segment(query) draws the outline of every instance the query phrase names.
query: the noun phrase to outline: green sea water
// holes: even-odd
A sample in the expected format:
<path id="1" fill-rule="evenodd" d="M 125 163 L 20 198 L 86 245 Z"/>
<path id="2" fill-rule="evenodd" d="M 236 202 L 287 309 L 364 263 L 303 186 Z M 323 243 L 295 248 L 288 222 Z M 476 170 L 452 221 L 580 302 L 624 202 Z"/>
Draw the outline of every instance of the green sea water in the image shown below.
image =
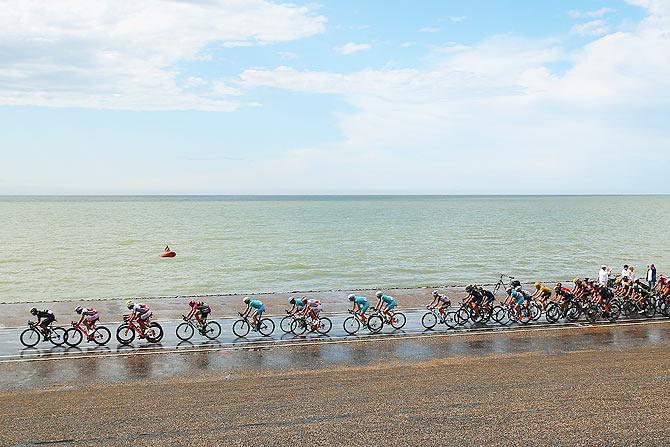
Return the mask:
<path id="1" fill-rule="evenodd" d="M 649 262 L 654 262 L 661 273 L 670 266 L 670 196 L 411 196 L 343 197 L 0 197 L 0 302 L 220 293 L 322 290 L 354 288 L 399 287 L 494 282 L 501 272 L 526 280 L 559 279 L 595 275 L 601 263 L 611 264 L 618 273 L 623 263 L 636 265 L 641 276 Z M 167 243 L 178 253 L 174 259 L 158 257 Z"/>

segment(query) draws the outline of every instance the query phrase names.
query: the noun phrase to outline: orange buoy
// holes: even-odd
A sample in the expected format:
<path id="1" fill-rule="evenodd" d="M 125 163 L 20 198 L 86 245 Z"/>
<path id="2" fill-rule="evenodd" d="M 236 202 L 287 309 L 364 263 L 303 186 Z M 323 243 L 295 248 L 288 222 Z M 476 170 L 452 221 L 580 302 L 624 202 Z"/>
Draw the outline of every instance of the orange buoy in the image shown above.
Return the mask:
<path id="1" fill-rule="evenodd" d="M 169 252 L 165 252 L 161 254 L 160 253 L 160 257 L 175 257 L 176 255 L 177 254 L 173 251 L 167 251 Z"/>

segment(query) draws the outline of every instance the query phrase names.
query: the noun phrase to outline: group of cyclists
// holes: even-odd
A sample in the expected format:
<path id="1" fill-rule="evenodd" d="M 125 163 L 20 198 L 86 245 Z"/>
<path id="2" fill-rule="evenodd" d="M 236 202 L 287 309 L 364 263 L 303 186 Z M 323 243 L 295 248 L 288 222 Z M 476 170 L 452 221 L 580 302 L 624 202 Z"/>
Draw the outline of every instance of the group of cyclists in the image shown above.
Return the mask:
<path id="1" fill-rule="evenodd" d="M 536 281 L 529 293 L 517 279 L 507 284 L 500 282 L 492 292 L 475 283 L 465 287 L 466 296 L 461 305 L 472 316 L 492 315 L 497 290 L 503 284 L 507 296 L 500 302 L 521 319 L 521 315 L 531 315 L 526 311 L 532 304 L 541 312 L 546 311 L 551 305 L 565 312 L 574 303 L 587 303 L 601 307 L 604 317 L 613 312 L 612 303 L 616 298 L 630 304 L 642 314 L 653 300 L 664 302 L 670 311 L 670 280 L 662 275 L 656 281 L 655 272 L 653 283 L 633 278 L 631 267 L 625 266 L 621 275 L 610 279 L 610 269 L 603 265 L 597 279 L 575 277 L 570 288 L 560 282 L 551 287 Z M 304 297 L 291 297 L 288 302 L 291 306 L 289 314 L 309 319 L 314 331 L 324 306 L 319 299 Z M 130 313 L 125 321 L 136 322 L 140 329 L 139 337 L 143 338 L 142 332 L 150 323 L 153 313 L 147 304 L 127 300 L 125 304 Z M 189 312 L 183 316 L 185 321 L 194 319 L 202 334 L 212 309 L 205 301 L 190 300 L 188 304 Z M 251 320 L 251 328 L 256 327 L 267 309 L 261 300 L 244 297 L 245 310 L 240 315 Z M 93 332 L 100 317 L 99 311 L 91 307 L 78 306 L 74 309 L 79 318 L 77 325 L 83 324 L 89 334 Z M 46 341 L 49 337 L 50 327 L 57 317 L 50 309 L 39 310 L 33 306 L 29 312 L 37 318 L 36 326 L 42 333 Z M 435 289 L 432 294 L 432 300 L 426 307 L 444 317 L 452 305 L 451 298 Z M 347 299 L 351 304 L 351 311 L 359 316 L 364 325 L 371 305 L 363 295 L 350 294 Z M 388 317 L 392 315 L 398 304 L 394 297 L 378 291 L 376 295 L 377 301 L 373 309 Z"/>

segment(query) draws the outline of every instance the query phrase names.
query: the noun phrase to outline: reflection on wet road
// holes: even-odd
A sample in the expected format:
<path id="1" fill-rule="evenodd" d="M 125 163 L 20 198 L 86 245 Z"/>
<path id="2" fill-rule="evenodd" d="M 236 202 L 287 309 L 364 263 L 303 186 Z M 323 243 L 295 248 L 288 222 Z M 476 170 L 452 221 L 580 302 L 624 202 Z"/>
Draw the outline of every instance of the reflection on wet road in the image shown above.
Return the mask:
<path id="1" fill-rule="evenodd" d="M 362 335 L 358 337 L 345 337 L 341 324 L 333 323 L 333 337 L 278 335 L 266 338 L 255 334 L 246 341 L 229 337 L 226 330 L 233 322 L 221 320 L 224 331 L 219 341 L 205 341 L 195 338 L 193 342 L 178 342 L 174 332 L 177 322 L 163 324 L 167 334 L 161 345 L 152 347 L 145 343 L 124 347 L 118 346 L 113 339 L 109 347 L 57 348 L 16 351 L 18 331 L 14 331 L 11 345 L 15 352 L 8 354 L 9 347 L 7 330 L 0 334 L 4 358 L 0 359 L 0 388 L 19 388 L 50 385 L 62 385 L 84 379 L 88 383 L 171 377 L 202 371 L 221 371 L 231 374 L 247 371 L 311 369 L 341 365 L 364 365 L 387 360 L 413 361 L 468 356 L 484 356 L 494 354 L 536 352 L 550 354 L 604 348 L 631 348 L 648 345 L 670 345 L 670 321 L 666 319 L 616 324 L 556 326 L 538 324 L 534 327 L 519 326 L 493 330 L 471 328 L 454 331 L 424 331 L 420 324 L 420 314 L 408 313 L 407 329 L 382 336 Z M 157 349 L 161 355 L 154 355 Z"/>

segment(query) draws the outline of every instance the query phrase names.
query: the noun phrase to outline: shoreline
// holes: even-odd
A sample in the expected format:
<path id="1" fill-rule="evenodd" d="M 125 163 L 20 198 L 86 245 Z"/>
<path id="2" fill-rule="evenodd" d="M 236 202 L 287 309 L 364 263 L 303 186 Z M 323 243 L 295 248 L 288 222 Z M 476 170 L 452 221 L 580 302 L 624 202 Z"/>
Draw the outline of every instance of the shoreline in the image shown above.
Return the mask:
<path id="1" fill-rule="evenodd" d="M 349 288 L 318 290 L 271 291 L 265 292 L 218 292 L 194 294 L 162 295 L 135 295 L 111 297 L 85 298 L 70 298 L 31 300 L 9 301 L 0 301 L 0 305 L 29 304 L 63 303 L 72 302 L 100 302 L 123 301 L 130 299 L 143 300 L 175 299 L 180 298 L 186 299 L 193 298 L 228 297 L 248 296 L 252 297 L 257 296 L 319 294 L 326 294 L 362 291 L 392 290 L 397 291 L 428 290 L 457 289 L 461 288 L 464 289 L 468 284 L 445 284 L 439 285 L 395 286 L 380 286 L 360 288 Z M 483 283 L 472 281 L 469 284 L 477 284 L 481 286 L 493 288 L 496 283 Z M 541 280 L 541 284 L 555 284 L 558 282 L 565 282 L 569 280 Z M 522 280 L 522 285 L 527 286 L 532 285 L 535 281 L 527 282 Z"/>

